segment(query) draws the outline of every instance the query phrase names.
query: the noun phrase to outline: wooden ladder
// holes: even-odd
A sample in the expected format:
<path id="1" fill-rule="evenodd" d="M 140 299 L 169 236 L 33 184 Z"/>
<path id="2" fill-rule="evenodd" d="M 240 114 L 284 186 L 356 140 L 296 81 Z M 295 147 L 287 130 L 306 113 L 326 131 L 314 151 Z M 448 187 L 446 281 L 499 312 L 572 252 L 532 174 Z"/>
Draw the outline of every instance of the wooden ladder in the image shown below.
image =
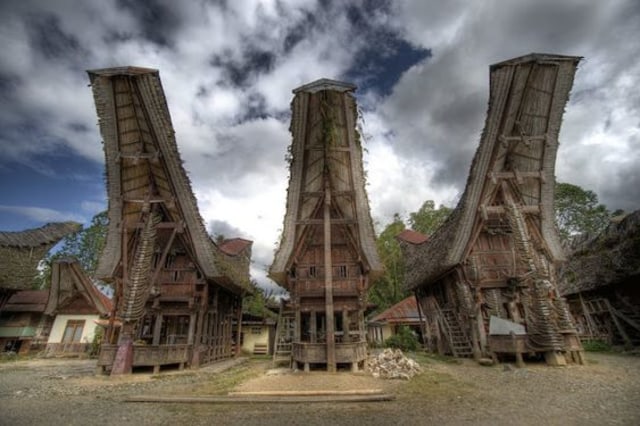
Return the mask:
<path id="1" fill-rule="evenodd" d="M 284 306 L 284 301 L 281 301 L 278 319 L 276 329 L 273 359 L 273 367 L 283 362 L 287 362 L 290 368 L 292 365 L 292 346 L 294 330 L 294 323 L 295 319 L 292 312 L 286 310 Z"/>
<path id="2" fill-rule="evenodd" d="M 462 330 L 456 314 L 453 309 L 440 309 L 441 316 L 450 346 L 454 357 L 469 357 L 473 355 L 473 350 L 466 333 Z"/>

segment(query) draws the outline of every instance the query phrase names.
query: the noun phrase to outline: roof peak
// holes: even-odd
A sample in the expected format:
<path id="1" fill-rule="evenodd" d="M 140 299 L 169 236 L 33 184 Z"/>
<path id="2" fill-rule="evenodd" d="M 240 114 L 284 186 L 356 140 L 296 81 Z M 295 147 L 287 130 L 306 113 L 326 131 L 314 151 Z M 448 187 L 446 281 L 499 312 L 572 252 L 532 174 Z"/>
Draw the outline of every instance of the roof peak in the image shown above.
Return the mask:
<path id="1" fill-rule="evenodd" d="M 319 91 L 326 90 L 331 90 L 341 92 L 348 92 L 356 90 L 358 87 L 350 83 L 326 78 L 322 78 L 301 86 L 291 91 L 295 94 L 302 92 L 314 93 Z"/>

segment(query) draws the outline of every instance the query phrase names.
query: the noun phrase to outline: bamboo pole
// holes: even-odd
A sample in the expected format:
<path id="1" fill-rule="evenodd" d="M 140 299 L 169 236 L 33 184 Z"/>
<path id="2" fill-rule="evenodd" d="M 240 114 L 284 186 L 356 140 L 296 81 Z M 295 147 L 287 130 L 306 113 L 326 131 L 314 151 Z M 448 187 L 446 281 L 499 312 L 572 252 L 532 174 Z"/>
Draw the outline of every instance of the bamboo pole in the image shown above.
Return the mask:
<path id="1" fill-rule="evenodd" d="M 324 253 L 325 297 L 326 325 L 327 372 L 336 372 L 335 334 L 332 277 L 331 235 L 331 219 L 330 215 L 331 197 L 330 185 L 328 176 L 325 176 L 324 222 Z"/>

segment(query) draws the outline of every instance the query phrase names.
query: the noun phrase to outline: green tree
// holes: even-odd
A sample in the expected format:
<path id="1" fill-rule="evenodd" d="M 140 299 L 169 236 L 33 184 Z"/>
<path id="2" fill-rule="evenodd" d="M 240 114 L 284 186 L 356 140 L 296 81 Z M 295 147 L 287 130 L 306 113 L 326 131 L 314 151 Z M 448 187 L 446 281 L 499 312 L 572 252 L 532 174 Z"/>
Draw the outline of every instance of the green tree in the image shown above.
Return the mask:
<path id="1" fill-rule="evenodd" d="M 395 214 L 392 222 L 381 232 L 376 241 L 378 252 L 385 269 L 384 275 L 375 281 L 371 286 L 368 293 L 370 301 L 378 306 L 378 310 L 383 310 L 404 299 L 409 294 L 404 286 L 404 264 L 399 244 L 395 237 L 405 229 L 405 225 L 399 215 Z"/>
<path id="2" fill-rule="evenodd" d="M 561 238 L 565 241 L 572 236 L 587 233 L 593 234 L 602 231 L 608 224 L 611 216 L 609 211 L 605 205 L 599 203 L 596 193 L 568 183 L 556 183 L 555 190 L 555 217 Z"/>
<path id="3" fill-rule="evenodd" d="M 63 238 L 61 248 L 53 254 L 49 254 L 44 260 L 41 265 L 41 269 L 34 285 L 37 288 L 48 288 L 50 284 L 51 264 L 57 259 L 68 257 L 75 257 L 89 276 L 93 277 L 97 267 L 98 259 L 105 245 L 108 221 L 107 211 L 103 211 L 94 216 L 89 226 L 78 231 Z"/>
<path id="4" fill-rule="evenodd" d="M 452 209 L 441 204 L 436 210 L 435 203 L 433 200 L 427 200 L 422 205 L 418 211 L 409 214 L 409 224 L 412 229 L 427 235 L 431 234 L 444 222 L 451 212 Z"/>
<path id="5" fill-rule="evenodd" d="M 279 303 L 275 296 L 274 292 L 271 290 L 266 290 L 260 287 L 255 280 L 251 280 L 252 292 L 243 298 L 243 312 L 260 317 L 270 316 L 275 317 L 276 315 L 270 310 L 267 308 L 278 306 Z"/>

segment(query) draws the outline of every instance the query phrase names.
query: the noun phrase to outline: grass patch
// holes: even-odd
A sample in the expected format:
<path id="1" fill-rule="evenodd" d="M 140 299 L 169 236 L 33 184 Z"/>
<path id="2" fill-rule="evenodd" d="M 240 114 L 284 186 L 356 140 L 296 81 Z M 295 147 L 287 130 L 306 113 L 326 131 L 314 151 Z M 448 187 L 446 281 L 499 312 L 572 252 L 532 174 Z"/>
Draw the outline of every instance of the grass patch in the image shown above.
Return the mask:
<path id="1" fill-rule="evenodd" d="M 189 394 L 208 395 L 225 395 L 241 383 L 245 381 L 258 376 L 264 372 L 264 362 L 251 360 L 243 364 L 213 375 L 206 381 L 188 390 Z"/>
<path id="2" fill-rule="evenodd" d="M 435 353 L 420 352 L 416 352 L 414 357 L 418 362 L 423 363 L 439 363 L 454 364 L 458 365 L 463 363 L 461 360 L 453 357 L 440 355 Z"/>
<path id="3" fill-rule="evenodd" d="M 601 340 L 587 340 L 582 343 L 584 350 L 588 352 L 612 352 L 612 346 L 607 343 Z"/>

